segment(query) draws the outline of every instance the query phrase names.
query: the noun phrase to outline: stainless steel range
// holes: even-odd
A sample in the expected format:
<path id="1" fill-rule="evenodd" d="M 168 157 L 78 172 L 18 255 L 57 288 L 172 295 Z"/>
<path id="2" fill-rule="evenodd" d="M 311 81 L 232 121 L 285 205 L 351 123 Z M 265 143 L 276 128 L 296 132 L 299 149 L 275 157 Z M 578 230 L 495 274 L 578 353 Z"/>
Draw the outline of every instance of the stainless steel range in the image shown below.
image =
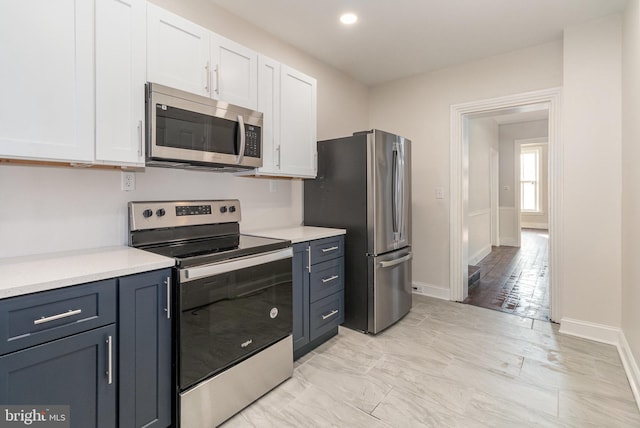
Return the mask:
<path id="1" fill-rule="evenodd" d="M 172 290 L 173 302 L 171 306 L 175 332 L 174 355 L 174 380 L 176 393 L 175 426 L 192 428 L 216 426 L 292 375 L 293 371 L 292 330 L 292 249 L 288 241 L 239 234 L 240 204 L 238 200 L 200 200 L 194 201 L 129 202 L 129 238 L 131 246 L 177 259 Z"/>

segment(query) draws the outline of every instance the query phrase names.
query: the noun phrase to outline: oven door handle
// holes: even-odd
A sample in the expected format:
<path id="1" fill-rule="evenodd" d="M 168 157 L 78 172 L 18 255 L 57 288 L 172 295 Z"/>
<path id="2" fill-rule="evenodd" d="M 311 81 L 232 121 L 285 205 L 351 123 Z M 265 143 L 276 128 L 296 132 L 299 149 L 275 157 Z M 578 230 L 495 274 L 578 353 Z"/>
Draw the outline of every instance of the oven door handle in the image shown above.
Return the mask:
<path id="1" fill-rule="evenodd" d="M 244 257 L 209 265 L 194 267 L 180 270 L 181 283 L 191 281 L 205 277 L 208 277 L 250 267 L 268 263 L 284 259 L 291 258 L 294 250 L 291 247 L 263 254 Z"/>

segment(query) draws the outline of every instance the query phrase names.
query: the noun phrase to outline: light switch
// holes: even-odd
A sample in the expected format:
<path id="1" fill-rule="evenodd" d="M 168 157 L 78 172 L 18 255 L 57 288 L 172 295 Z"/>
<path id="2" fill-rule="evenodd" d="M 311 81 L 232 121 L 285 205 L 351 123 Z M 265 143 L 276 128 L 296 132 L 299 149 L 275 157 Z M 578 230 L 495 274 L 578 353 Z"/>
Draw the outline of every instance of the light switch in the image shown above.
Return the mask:
<path id="1" fill-rule="evenodd" d="M 444 199 L 444 188 L 442 187 L 436 187 L 435 192 L 436 199 Z"/>

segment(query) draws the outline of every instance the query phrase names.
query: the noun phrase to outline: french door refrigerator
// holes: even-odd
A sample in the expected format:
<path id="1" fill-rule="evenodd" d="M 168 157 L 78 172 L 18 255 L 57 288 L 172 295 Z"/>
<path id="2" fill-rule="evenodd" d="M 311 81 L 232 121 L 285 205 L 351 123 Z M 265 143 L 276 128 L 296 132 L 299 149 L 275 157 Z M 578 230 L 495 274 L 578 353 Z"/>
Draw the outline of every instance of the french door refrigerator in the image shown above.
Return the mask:
<path id="1" fill-rule="evenodd" d="M 357 132 L 352 136 L 317 142 L 318 170 L 316 179 L 304 181 L 304 225 L 343 228 L 347 230 L 345 238 L 345 326 L 360 331 L 376 334 L 394 323 L 408 313 L 412 305 L 411 236 L 411 140 L 379 130 Z"/>

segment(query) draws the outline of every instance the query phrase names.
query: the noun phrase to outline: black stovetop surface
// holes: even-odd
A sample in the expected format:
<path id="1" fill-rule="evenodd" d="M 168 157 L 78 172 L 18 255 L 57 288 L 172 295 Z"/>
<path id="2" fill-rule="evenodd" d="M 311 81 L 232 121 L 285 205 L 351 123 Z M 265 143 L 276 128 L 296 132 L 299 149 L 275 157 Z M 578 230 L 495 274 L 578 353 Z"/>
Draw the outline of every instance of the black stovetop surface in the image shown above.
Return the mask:
<path id="1" fill-rule="evenodd" d="M 189 240 L 164 244 L 160 244 L 138 247 L 138 248 L 158 254 L 176 259 L 178 268 L 182 268 L 218 262 L 235 258 L 273 251 L 291 246 L 291 241 L 241 234 Z"/>

